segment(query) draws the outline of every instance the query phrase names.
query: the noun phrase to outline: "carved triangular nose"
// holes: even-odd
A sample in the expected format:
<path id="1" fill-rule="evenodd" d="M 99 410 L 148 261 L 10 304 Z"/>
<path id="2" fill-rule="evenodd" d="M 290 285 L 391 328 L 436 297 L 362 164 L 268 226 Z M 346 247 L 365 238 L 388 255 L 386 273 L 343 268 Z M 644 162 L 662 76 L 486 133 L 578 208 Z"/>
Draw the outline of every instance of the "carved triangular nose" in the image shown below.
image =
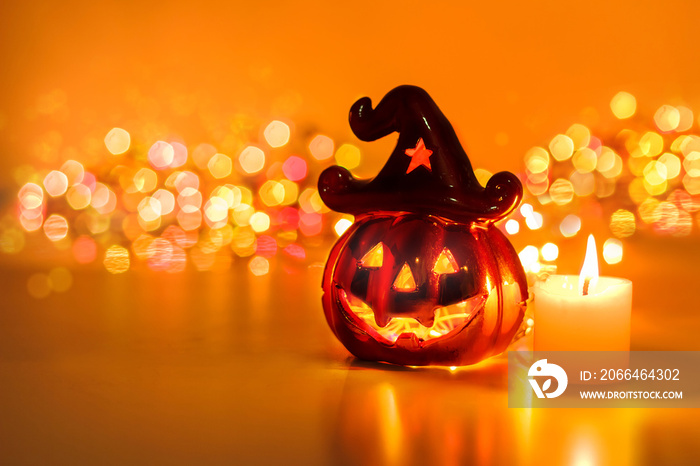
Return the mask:
<path id="1" fill-rule="evenodd" d="M 393 284 L 393 289 L 400 292 L 411 292 L 416 290 L 416 283 L 408 263 L 404 263 L 404 264 L 399 272 L 396 277 Z"/>

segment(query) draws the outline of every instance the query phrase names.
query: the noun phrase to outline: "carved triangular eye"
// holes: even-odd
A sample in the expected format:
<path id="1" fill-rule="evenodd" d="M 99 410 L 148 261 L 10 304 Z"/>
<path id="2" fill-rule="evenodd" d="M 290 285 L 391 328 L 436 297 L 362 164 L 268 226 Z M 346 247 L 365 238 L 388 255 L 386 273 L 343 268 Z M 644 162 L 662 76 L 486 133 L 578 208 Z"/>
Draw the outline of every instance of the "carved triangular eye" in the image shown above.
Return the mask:
<path id="1" fill-rule="evenodd" d="M 398 291 L 404 292 L 413 291 L 417 288 L 414 278 L 408 263 L 404 263 L 393 284 L 393 288 Z"/>
<path id="2" fill-rule="evenodd" d="M 379 242 L 373 247 L 364 255 L 360 261 L 360 265 L 365 268 L 380 268 L 383 263 L 383 243 Z"/>
<path id="3" fill-rule="evenodd" d="M 458 272 L 459 268 L 451 252 L 445 247 L 440 254 L 433 268 L 433 272 L 437 274 L 448 274 Z"/>

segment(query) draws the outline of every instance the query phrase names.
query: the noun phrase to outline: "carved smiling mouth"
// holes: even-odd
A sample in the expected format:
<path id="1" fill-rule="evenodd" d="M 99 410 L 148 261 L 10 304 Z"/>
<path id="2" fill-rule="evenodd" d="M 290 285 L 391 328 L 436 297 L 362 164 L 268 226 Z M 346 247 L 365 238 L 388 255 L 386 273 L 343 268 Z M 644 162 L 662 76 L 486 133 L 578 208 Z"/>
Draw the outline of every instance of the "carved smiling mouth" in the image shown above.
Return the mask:
<path id="1" fill-rule="evenodd" d="M 396 343 L 397 340 L 412 340 L 419 344 L 454 333 L 458 332 L 467 326 L 478 315 L 486 300 L 486 296 L 480 295 L 448 306 L 438 307 L 435 311 L 435 317 L 433 325 L 429 327 L 424 326 L 415 319 L 410 317 L 393 317 L 386 326 L 382 327 L 377 324 L 372 308 L 362 301 L 356 298 L 349 298 L 346 292 L 339 286 L 338 291 L 342 307 L 359 328 L 366 331 L 376 339 L 391 344 Z"/>

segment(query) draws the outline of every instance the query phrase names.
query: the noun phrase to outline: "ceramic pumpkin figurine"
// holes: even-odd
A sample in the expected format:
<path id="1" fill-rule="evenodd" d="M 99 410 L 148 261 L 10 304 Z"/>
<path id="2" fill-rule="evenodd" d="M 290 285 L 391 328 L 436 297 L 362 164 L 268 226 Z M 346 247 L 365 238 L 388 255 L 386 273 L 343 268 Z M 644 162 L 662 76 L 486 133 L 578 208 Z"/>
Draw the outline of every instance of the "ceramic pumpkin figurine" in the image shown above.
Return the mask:
<path id="1" fill-rule="evenodd" d="M 361 140 L 372 141 L 396 131 L 400 134 L 396 147 L 380 173 L 372 180 L 357 180 L 343 167 L 334 166 L 325 170 L 319 178 L 319 192 L 326 205 L 334 210 L 354 215 L 355 223 L 343 234 L 331 251 L 323 277 L 323 306 L 328 323 L 339 340 L 358 358 L 407 365 L 461 365 L 472 364 L 505 350 L 522 322 L 527 296 L 526 278 L 518 257 L 511 244 L 494 224 L 516 208 L 522 197 L 522 185 L 514 174 L 503 172 L 494 175 L 484 188 L 477 181 L 468 158 L 448 121 L 425 91 L 415 86 L 401 86 L 390 91 L 374 109 L 369 98 L 359 99 L 350 110 L 350 126 Z"/>

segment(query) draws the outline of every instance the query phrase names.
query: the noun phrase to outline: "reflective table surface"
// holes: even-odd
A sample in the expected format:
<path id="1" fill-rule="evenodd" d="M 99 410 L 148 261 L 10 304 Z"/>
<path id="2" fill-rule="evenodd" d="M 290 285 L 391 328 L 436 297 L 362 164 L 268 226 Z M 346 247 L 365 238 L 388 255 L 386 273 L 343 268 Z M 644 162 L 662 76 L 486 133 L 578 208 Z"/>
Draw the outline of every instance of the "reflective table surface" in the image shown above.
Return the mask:
<path id="1" fill-rule="evenodd" d="M 168 274 L 137 270 L 114 276 L 97 267 L 72 267 L 73 284 L 69 291 L 34 300 L 27 292 L 27 277 L 48 267 L 35 258 L 0 256 L 0 464 L 68 464 L 134 465 L 141 464 L 480 464 L 697 464 L 699 425 L 695 409 L 508 409 L 506 357 L 502 356 L 453 372 L 440 368 L 413 369 L 364 362 L 352 358 L 330 333 L 320 305 L 323 252 L 319 251 L 319 260 L 291 269 L 278 265 L 262 278 L 251 275 L 241 259 L 226 272 Z M 696 265 L 700 255 L 696 238 L 678 240 L 646 239 L 630 242 L 621 272 L 635 283 L 632 328 L 632 350 L 699 350 L 700 296 Z"/>

